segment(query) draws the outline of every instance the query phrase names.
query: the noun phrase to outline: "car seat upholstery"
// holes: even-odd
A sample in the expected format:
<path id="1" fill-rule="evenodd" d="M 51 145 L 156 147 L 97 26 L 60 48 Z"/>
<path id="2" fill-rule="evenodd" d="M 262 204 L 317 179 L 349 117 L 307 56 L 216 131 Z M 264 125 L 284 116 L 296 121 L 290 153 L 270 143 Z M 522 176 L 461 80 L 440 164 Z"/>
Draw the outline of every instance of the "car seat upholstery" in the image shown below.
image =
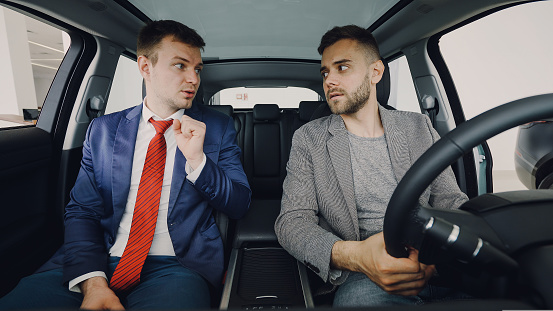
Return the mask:
<path id="1" fill-rule="evenodd" d="M 240 119 L 245 120 L 241 135 L 244 137 L 244 168 L 252 190 L 252 199 L 249 210 L 245 217 L 237 221 L 227 279 L 220 308 L 233 308 L 262 303 L 268 307 L 294 306 L 299 307 L 312 306 L 310 290 L 306 283 L 307 277 L 306 269 L 301 265 L 279 245 L 274 230 L 274 223 L 279 213 L 282 193 L 282 186 L 286 173 L 286 165 L 290 151 L 293 132 L 308 121 L 307 115 L 294 110 L 281 109 L 275 104 L 259 104 L 254 106 L 253 111 L 238 114 Z M 262 301 L 256 300 L 261 292 L 267 297 Z"/>
<path id="2" fill-rule="evenodd" d="M 284 127 L 279 107 L 275 104 L 259 104 L 254 106 L 253 111 L 246 114 L 244 131 L 244 168 L 252 189 L 252 198 L 275 199 L 280 199 L 282 192 L 282 180 L 281 176 L 282 168 L 285 164 L 282 160 L 284 151 L 282 147 L 283 136 L 282 130 Z"/>
<path id="3" fill-rule="evenodd" d="M 326 105 L 326 101 L 301 101 L 299 105 L 299 119 L 306 123 L 306 122 L 310 121 L 313 114 L 321 105 Z"/>

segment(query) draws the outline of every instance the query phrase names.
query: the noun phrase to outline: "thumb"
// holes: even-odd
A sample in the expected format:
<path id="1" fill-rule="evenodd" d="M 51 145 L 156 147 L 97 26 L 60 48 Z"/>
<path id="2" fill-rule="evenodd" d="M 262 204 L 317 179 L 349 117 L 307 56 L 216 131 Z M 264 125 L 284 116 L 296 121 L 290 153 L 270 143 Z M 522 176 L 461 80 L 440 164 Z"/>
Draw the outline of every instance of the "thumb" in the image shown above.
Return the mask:
<path id="1" fill-rule="evenodd" d="M 118 301 L 114 301 L 114 302 L 107 306 L 106 306 L 108 310 L 125 310 L 125 309 L 122 304 Z"/>
<path id="2" fill-rule="evenodd" d="M 173 129 L 175 132 L 175 134 L 177 134 L 181 133 L 181 123 L 178 119 L 174 119 L 173 122 Z"/>
<path id="3" fill-rule="evenodd" d="M 418 262 L 418 254 L 419 254 L 418 250 L 417 250 L 413 248 L 409 248 L 408 253 L 409 251 L 409 255 L 408 258 L 413 261 L 416 262 Z"/>
<path id="4" fill-rule="evenodd" d="M 113 297 L 110 299 L 105 300 L 104 305 L 105 310 L 125 310 L 125 309 L 121 302 L 119 298 L 113 294 Z"/>

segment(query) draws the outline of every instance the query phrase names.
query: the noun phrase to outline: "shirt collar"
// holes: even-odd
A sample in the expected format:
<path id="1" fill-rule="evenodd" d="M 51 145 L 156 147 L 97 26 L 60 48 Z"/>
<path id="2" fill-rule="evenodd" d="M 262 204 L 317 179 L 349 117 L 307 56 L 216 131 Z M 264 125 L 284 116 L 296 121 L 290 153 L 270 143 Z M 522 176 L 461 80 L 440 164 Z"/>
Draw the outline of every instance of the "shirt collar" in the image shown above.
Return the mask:
<path id="1" fill-rule="evenodd" d="M 145 103 L 146 102 L 146 98 L 145 97 L 142 103 L 143 108 L 142 111 L 142 117 L 143 121 L 147 124 L 150 118 L 154 116 L 154 120 L 173 120 L 178 119 L 176 120 L 181 120 L 182 116 L 184 115 L 185 109 L 181 109 L 176 112 L 170 116 L 168 118 L 164 119 L 158 116 L 147 107 Z"/>

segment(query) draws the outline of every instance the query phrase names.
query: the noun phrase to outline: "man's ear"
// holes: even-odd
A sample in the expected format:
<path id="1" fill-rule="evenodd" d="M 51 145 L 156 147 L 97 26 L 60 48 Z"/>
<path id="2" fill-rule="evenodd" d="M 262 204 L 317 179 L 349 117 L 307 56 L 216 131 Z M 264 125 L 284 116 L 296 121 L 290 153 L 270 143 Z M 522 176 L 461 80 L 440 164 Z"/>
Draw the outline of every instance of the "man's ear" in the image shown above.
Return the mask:
<path id="1" fill-rule="evenodd" d="M 149 81 L 150 79 L 150 70 L 152 65 L 150 61 L 146 56 L 142 55 L 138 57 L 137 62 L 140 74 L 141 74 L 144 79 L 145 80 Z"/>
<path id="2" fill-rule="evenodd" d="M 385 67 L 382 61 L 380 60 L 377 61 L 370 66 L 373 67 L 371 80 L 372 84 L 376 84 L 382 79 L 385 68 Z"/>

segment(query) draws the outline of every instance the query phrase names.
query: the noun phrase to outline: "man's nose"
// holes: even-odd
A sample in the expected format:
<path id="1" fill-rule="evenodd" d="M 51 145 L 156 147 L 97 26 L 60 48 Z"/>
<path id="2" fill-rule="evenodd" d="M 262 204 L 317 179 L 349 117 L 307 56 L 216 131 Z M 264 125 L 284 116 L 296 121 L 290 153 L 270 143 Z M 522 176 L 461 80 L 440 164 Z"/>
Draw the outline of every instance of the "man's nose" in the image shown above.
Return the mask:
<path id="1" fill-rule="evenodd" d="M 187 83 L 190 83 L 195 85 L 199 83 L 200 79 L 200 77 L 198 73 L 197 74 L 195 70 L 193 71 L 187 72 L 185 78 Z"/>
<path id="2" fill-rule="evenodd" d="M 340 83 L 339 82 L 337 75 L 332 73 L 333 72 L 329 72 L 324 82 L 326 85 L 326 86 L 330 88 L 331 87 L 336 86 Z"/>

